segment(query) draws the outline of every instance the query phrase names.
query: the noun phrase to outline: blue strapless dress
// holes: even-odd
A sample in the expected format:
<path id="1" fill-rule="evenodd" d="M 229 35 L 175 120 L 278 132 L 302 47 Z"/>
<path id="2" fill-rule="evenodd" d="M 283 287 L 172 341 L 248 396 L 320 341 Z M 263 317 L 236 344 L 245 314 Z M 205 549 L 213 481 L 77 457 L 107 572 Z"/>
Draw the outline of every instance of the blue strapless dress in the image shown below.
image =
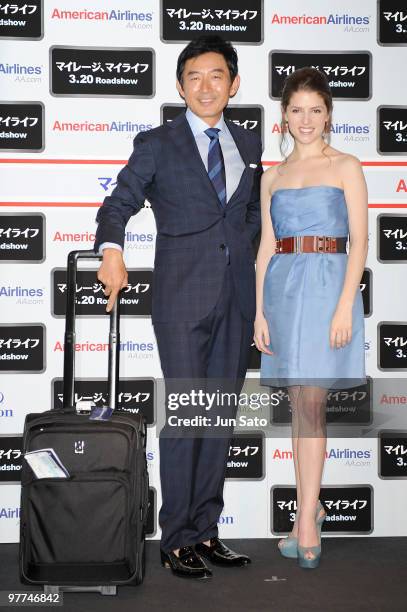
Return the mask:
<path id="1" fill-rule="evenodd" d="M 274 254 L 269 263 L 264 279 L 264 312 L 269 328 L 272 356 L 261 353 L 261 383 L 269 386 L 314 385 L 329 388 L 348 388 L 365 383 L 364 315 L 361 291 L 357 291 L 353 308 L 352 341 L 343 348 L 331 350 L 329 342 L 331 322 L 343 287 L 347 263 L 347 254 L 309 253 L 293 254 Z M 349 230 L 347 209 L 343 190 L 337 187 L 321 185 L 295 189 L 279 189 L 272 195 L 271 216 L 276 238 L 306 235 L 347 236 Z"/>

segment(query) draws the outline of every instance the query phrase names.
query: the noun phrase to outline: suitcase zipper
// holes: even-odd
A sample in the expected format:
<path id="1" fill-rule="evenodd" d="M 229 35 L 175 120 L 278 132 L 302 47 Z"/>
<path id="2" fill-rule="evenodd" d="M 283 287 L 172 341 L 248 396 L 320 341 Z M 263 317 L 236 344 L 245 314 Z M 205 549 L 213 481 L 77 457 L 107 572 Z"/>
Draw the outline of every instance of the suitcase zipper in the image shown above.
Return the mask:
<path id="1" fill-rule="evenodd" d="M 119 417 L 115 416 L 115 420 L 113 423 L 120 423 L 124 425 L 129 426 L 136 432 L 138 442 L 140 447 L 144 447 L 145 446 L 142 441 L 142 438 L 146 436 L 142 429 L 137 427 L 132 423 Z M 68 414 L 58 414 L 55 410 L 56 414 L 51 417 L 43 417 L 41 413 L 38 413 L 38 418 L 42 417 L 40 422 L 46 424 L 50 423 L 52 424 L 59 421 L 65 421 Z M 32 421 L 29 425 L 24 433 L 23 442 L 23 448 L 26 449 L 26 441 L 30 431 L 34 428 L 40 426 L 35 424 L 35 421 Z M 75 413 L 74 416 L 78 418 L 78 423 L 84 424 L 84 421 L 79 420 L 81 417 Z M 91 427 L 98 422 L 93 422 L 88 421 L 87 425 Z M 112 423 L 111 421 L 103 421 L 107 423 Z"/>

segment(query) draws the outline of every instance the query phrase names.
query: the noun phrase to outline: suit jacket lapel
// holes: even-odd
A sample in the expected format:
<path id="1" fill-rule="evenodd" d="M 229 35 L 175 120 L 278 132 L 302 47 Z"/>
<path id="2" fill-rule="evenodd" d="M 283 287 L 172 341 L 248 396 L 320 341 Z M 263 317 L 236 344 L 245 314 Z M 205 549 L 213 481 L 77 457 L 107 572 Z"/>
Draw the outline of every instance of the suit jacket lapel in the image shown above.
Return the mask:
<path id="1" fill-rule="evenodd" d="M 184 113 L 183 113 L 170 123 L 170 127 L 174 129 L 174 138 L 176 143 L 185 159 L 187 167 L 192 165 L 194 170 L 199 174 L 214 198 L 218 206 L 221 206 L 215 189 L 209 177 L 202 159 L 194 137 L 191 129 Z"/>

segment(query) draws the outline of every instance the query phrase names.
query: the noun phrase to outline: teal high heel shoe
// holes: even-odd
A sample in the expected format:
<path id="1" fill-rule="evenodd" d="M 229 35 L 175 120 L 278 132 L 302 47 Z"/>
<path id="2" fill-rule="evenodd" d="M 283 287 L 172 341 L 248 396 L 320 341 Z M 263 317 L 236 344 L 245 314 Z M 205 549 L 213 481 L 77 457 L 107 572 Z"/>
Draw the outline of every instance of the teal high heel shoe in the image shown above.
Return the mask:
<path id="1" fill-rule="evenodd" d="M 280 541 L 278 547 L 280 552 L 283 557 L 288 558 L 298 558 L 298 537 L 290 535 Z M 320 501 L 318 499 L 316 514 L 315 518 L 318 531 L 320 536 L 322 524 L 326 516 L 325 510 L 321 517 L 320 515 L 322 509 L 323 511 L 324 509 Z"/>
<path id="2" fill-rule="evenodd" d="M 288 536 L 281 540 L 278 546 L 280 552 L 283 557 L 288 558 L 297 558 L 298 554 L 297 552 L 298 542 L 298 538 L 295 536 Z"/>
<path id="3" fill-rule="evenodd" d="M 321 556 L 321 533 L 322 525 L 326 517 L 326 512 L 319 516 L 321 509 L 323 510 L 323 506 L 319 501 L 316 518 L 316 523 L 319 540 L 319 545 L 310 547 L 303 547 L 298 544 L 297 548 L 298 554 L 297 552 L 298 563 L 301 568 L 306 569 L 314 569 L 318 567 L 320 562 Z M 312 558 L 308 558 L 306 555 L 309 553 L 313 554 Z"/>
<path id="4" fill-rule="evenodd" d="M 309 547 L 303 547 L 298 544 L 298 563 L 301 568 L 306 569 L 313 569 L 318 567 L 320 562 L 321 556 L 321 545 Z M 307 553 L 312 553 L 313 557 L 311 558 L 306 557 Z"/>

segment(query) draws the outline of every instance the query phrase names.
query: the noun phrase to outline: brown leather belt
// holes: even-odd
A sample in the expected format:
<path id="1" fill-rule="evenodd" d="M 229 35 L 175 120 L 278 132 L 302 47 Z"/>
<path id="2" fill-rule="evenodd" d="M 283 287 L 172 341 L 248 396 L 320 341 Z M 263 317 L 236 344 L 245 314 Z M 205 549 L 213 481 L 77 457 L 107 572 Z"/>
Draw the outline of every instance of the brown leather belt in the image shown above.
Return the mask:
<path id="1" fill-rule="evenodd" d="M 296 237 L 285 237 L 276 241 L 276 253 L 280 254 L 289 253 L 346 253 L 347 237 L 310 236 L 298 236 Z"/>

